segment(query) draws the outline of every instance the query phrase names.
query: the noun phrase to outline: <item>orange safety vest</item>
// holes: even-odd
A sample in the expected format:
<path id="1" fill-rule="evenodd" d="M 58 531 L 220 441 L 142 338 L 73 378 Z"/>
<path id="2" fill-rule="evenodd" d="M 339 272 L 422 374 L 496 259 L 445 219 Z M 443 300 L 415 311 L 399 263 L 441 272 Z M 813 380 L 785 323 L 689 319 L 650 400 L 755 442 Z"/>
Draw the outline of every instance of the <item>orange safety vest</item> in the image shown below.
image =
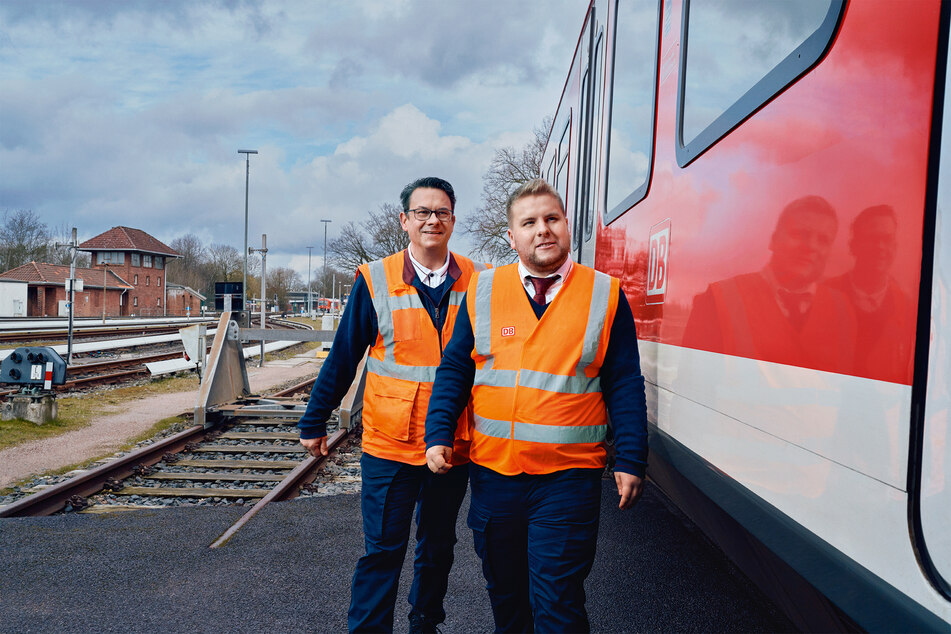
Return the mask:
<path id="1" fill-rule="evenodd" d="M 462 273 L 451 287 L 448 309 L 442 331 L 438 332 L 416 289 L 411 283 L 416 274 L 407 270 L 404 277 L 404 266 L 412 267 L 405 250 L 383 259 L 361 265 L 358 269 L 366 281 L 377 317 L 378 337 L 369 350 L 363 412 L 363 450 L 374 456 L 414 465 L 425 464 L 425 419 L 436 370 L 440 362 L 443 349 L 450 339 L 457 314 L 470 280 L 476 271 L 487 268 L 455 253 L 450 255 Z M 458 420 L 452 464 L 468 463 L 468 448 L 470 436 L 471 412 L 468 407 Z"/>
<path id="2" fill-rule="evenodd" d="M 541 318 L 536 317 L 514 264 L 487 271 L 470 281 L 466 308 L 473 326 L 475 373 L 472 396 L 474 418 L 470 460 L 504 475 L 549 473 L 571 468 L 601 468 L 605 467 L 607 418 L 599 377 L 619 299 L 619 280 L 574 262 L 564 284 Z"/>

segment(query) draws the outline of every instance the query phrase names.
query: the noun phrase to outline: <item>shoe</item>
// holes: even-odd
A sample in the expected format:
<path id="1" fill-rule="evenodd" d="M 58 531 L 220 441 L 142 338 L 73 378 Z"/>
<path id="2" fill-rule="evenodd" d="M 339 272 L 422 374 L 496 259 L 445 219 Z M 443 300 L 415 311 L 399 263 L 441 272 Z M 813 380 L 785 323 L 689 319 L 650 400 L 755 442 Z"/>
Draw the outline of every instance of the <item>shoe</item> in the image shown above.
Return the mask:
<path id="1" fill-rule="evenodd" d="M 429 620 L 421 613 L 413 611 L 409 615 L 410 624 L 409 629 L 410 634 L 439 634 L 439 630 L 436 624 Z"/>

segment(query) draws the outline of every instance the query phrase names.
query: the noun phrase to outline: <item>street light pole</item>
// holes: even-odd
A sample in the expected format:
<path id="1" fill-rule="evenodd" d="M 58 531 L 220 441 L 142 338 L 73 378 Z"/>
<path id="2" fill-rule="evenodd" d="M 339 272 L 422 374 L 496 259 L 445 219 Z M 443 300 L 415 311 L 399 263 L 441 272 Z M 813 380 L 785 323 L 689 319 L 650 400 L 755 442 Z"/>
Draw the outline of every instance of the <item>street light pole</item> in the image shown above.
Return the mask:
<path id="1" fill-rule="evenodd" d="M 73 322 L 75 291 L 75 286 L 76 282 L 75 275 L 76 251 L 78 246 L 77 235 L 77 228 L 73 227 L 71 233 L 71 239 L 69 243 L 54 243 L 54 247 L 68 247 L 70 254 L 70 264 L 68 302 L 69 305 L 68 314 L 67 355 L 66 365 L 72 365 Z M 103 290 L 103 302 L 105 302 L 105 287 Z"/>
<path id="2" fill-rule="evenodd" d="M 312 246 L 308 246 L 308 265 L 307 299 L 307 313 L 308 319 L 312 318 L 312 309 L 311 286 L 311 274 L 312 268 L 311 264 Z"/>
<path id="3" fill-rule="evenodd" d="M 244 239 L 244 264 L 243 273 L 242 304 L 241 309 L 242 313 L 246 309 L 247 295 L 247 280 L 248 258 L 248 200 L 249 176 L 249 159 L 251 154 L 258 154 L 258 150 L 238 150 L 238 154 L 246 154 L 246 185 L 245 208 Z"/>
<path id="4" fill-rule="evenodd" d="M 326 260 L 327 252 L 327 228 L 331 220 L 327 219 L 323 219 L 320 221 L 324 223 L 325 231 L 324 241 L 323 262 L 323 271 L 321 284 L 321 288 L 323 292 L 324 297 L 326 298 L 326 290 L 325 286 L 326 278 L 326 268 L 327 264 Z"/>

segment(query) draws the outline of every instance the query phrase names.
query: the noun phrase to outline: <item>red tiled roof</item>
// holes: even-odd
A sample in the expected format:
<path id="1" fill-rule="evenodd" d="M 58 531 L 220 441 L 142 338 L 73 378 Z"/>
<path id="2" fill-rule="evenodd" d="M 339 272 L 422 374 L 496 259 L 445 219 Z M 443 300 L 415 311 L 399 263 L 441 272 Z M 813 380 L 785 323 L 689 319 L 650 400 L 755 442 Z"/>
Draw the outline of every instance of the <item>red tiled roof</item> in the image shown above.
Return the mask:
<path id="1" fill-rule="evenodd" d="M 137 251 L 162 255 L 175 258 L 182 257 L 180 253 L 172 249 L 157 239 L 140 229 L 118 226 L 107 231 L 80 244 L 77 249 L 87 251 L 114 250 L 127 251 Z"/>
<path id="2" fill-rule="evenodd" d="M 65 286 L 65 282 L 69 277 L 70 266 L 31 262 L 5 272 L 0 273 L 0 278 L 25 281 L 35 286 L 45 286 L 50 285 Z M 79 268 L 78 266 L 75 270 L 75 278 L 83 280 L 84 287 L 103 288 L 103 269 Z M 109 269 L 106 284 L 107 289 L 130 289 L 135 288 Z"/>

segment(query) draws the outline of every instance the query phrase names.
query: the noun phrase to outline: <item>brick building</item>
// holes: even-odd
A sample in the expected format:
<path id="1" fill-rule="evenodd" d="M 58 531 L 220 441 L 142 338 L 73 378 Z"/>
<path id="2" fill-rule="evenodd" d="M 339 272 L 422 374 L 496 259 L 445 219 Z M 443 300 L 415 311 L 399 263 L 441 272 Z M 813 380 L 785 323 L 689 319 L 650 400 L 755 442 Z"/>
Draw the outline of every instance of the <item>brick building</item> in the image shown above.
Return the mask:
<path id="1" fill-rule="evenodd" d="M 172 283 L 167 283 L 167 302 L 167 314 L 170 316 L 201 316 L 201 304 L 207 297 L 189 287 Z"/>
<path id="2" fill-rule="evenodd" d="M 27 316 L 66 316 L 68 299 L 66 285 L 70 270 L 69 266 L 32 262 L 0 274 L 2 279 L 23 281 L 27 283 Z M 75 304 L 74 317 L 116 316 L 129 314 L 129 294 L 135 288 L 110 269 L 75 268 L 75 278 L 82 281 L 83 290 L 75 292 Z M 105 314 L 103 310 L 103 301 L 105 301 Z"/>
<path id="3" fill-rule="evenodd" d="M 119 226 L 111 229 L 80 244 L 78 249 L 92 253 L 92 266 L 100 270 L 104 267 L 114 272 L 133 287 L 128 292 L 128 300 L 121 314 L 139 316 L 163 316 L 167 314 L 165 265 L 169 259 L 183 257 L 179 253 L 142 230 Z"/>

